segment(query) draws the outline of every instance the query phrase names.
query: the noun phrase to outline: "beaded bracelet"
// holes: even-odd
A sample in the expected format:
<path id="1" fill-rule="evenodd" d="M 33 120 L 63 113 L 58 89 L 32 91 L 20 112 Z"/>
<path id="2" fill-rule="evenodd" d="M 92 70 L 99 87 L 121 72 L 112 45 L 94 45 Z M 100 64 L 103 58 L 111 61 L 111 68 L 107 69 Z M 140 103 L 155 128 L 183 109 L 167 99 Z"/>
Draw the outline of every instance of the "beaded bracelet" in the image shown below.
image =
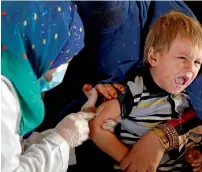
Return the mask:
<path id="1" fill-rule="evenodd" d="M 175 129 L 168 123 L 162 123 L 164 124 L 160 124 L 156 127 L 162 130 L 167 137 L 169 141 L 169 149 L 179 148 L 179 138 L 177 133 Z"/>

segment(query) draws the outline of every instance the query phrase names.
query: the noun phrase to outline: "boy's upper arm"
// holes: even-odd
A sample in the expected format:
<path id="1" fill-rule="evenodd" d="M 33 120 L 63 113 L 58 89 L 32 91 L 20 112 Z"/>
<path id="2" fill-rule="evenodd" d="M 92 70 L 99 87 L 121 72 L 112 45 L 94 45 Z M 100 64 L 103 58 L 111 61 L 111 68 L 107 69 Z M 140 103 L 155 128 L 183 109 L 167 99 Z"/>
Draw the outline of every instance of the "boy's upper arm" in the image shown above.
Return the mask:
<path id="1" fill-rule="evenodd" d="M 113 100 L 109 100 L 103 103 L 97 108 L 96 113 L 97 115 L 95 119 L 98 123 L 102 125 L 106 120 L 113 119 L 115 120 L 120 117 L 120 107 L 119 103 L 117 99 L 111 99 Z"/>

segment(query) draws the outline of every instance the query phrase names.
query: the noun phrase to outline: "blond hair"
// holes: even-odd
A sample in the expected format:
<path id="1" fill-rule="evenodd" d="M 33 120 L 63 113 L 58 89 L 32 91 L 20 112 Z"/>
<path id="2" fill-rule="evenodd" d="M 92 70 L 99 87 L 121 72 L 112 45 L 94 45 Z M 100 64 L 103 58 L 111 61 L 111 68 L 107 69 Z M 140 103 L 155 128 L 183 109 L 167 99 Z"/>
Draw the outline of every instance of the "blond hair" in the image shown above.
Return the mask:
<path id="1" fill-rule="evenodd" d="M 183 37 L 188 38 L 191 40 L 194 47 L 196 46 L 201 49 L 202 49 L 202 30 L 201 26 L 199 22 L 193 18 L 186 15 L 177 11 L 170 11 L 170 12 L 164 15 L 163 15 L 156 21 L 154 23 L 151 27 L 148 34 L 146 38 L 144 49 L 144 61 L 145 65 L 147 63 L 148 65 L 147 57 L 149 49 L 153 46 L 155 53 L 162 52 L 160 51 L 165 50 L 169 51 L 170 46 L 172 42 L 173 41 L 179 36 Z"/>

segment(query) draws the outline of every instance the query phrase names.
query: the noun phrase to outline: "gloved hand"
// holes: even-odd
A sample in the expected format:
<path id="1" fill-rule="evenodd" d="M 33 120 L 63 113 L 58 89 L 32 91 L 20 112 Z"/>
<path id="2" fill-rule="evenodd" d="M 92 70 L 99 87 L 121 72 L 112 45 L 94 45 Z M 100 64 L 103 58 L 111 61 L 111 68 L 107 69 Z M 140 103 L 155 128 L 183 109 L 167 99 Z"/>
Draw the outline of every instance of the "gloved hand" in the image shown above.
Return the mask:
<path id="1" fill-rule="evenodd" d="M 89 131 L 88 120 L 92 119 L 94 117 L 94 113 L 86 112 L 80 112 L 76 113 L 73 113 L 69 115 L 68 115 L 59 123 L 58 124 L 55 129 L 69 144 L 71 148 L 72 147 L 73 148 L 82 144 L 82 142 L 88 139 Z"/>
<path id="2" fill-rule="evenodd" d="M 88 100 L 83 106 L 82 105 L 81 111 L 86 111 L 84 112 L 89 111 L 94 112 L 96 111 L 95 104 L 97 100 L 98 94 L 95 88 L 93 88 L 89 91 L 90 90 L 83 90 L 84 94 L 87 96 Z"/>
<path id="3" fill-rule="evenodd" d="M 93 118 L 94 118 L 95 114 L 93 111 L 94 109 L 95 111 L 95 104 L 97 100 L 97 93 L 95 89 L 92 89 L 91 91 L 86 94 L 88 98 L 88 100 L 81 109 L 82 111 L 77 113 L 73 113 L 69 115 L 68 115 L 59 123 L 58 124 L 55 129 L 69 144 L 72 148 L 73 148 L 82 144 L 82 142 L 88 139 L 89 131 L 88 121 Z"/>

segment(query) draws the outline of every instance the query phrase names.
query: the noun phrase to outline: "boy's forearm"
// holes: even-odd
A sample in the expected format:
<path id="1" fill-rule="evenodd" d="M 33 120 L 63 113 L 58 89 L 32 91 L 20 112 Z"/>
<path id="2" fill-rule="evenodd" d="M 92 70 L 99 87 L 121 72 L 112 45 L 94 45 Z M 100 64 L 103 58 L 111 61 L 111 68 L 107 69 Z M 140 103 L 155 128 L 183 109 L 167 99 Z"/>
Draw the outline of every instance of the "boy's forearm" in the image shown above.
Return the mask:
<path id="1" fill-rule="evenodd" d="M 106 130 L 102 130 L 104 131 L 100 131 L 100 133 L 96 136 L 99 136 L 99 138 L 93 137 L 92 138 L 93 141 L 100 149 L 113 158 L 117 161 L 120 162 L 129 152 L 129 148 L 126 146 L 121 142 L 120 142 L 114 134 Z"/>

